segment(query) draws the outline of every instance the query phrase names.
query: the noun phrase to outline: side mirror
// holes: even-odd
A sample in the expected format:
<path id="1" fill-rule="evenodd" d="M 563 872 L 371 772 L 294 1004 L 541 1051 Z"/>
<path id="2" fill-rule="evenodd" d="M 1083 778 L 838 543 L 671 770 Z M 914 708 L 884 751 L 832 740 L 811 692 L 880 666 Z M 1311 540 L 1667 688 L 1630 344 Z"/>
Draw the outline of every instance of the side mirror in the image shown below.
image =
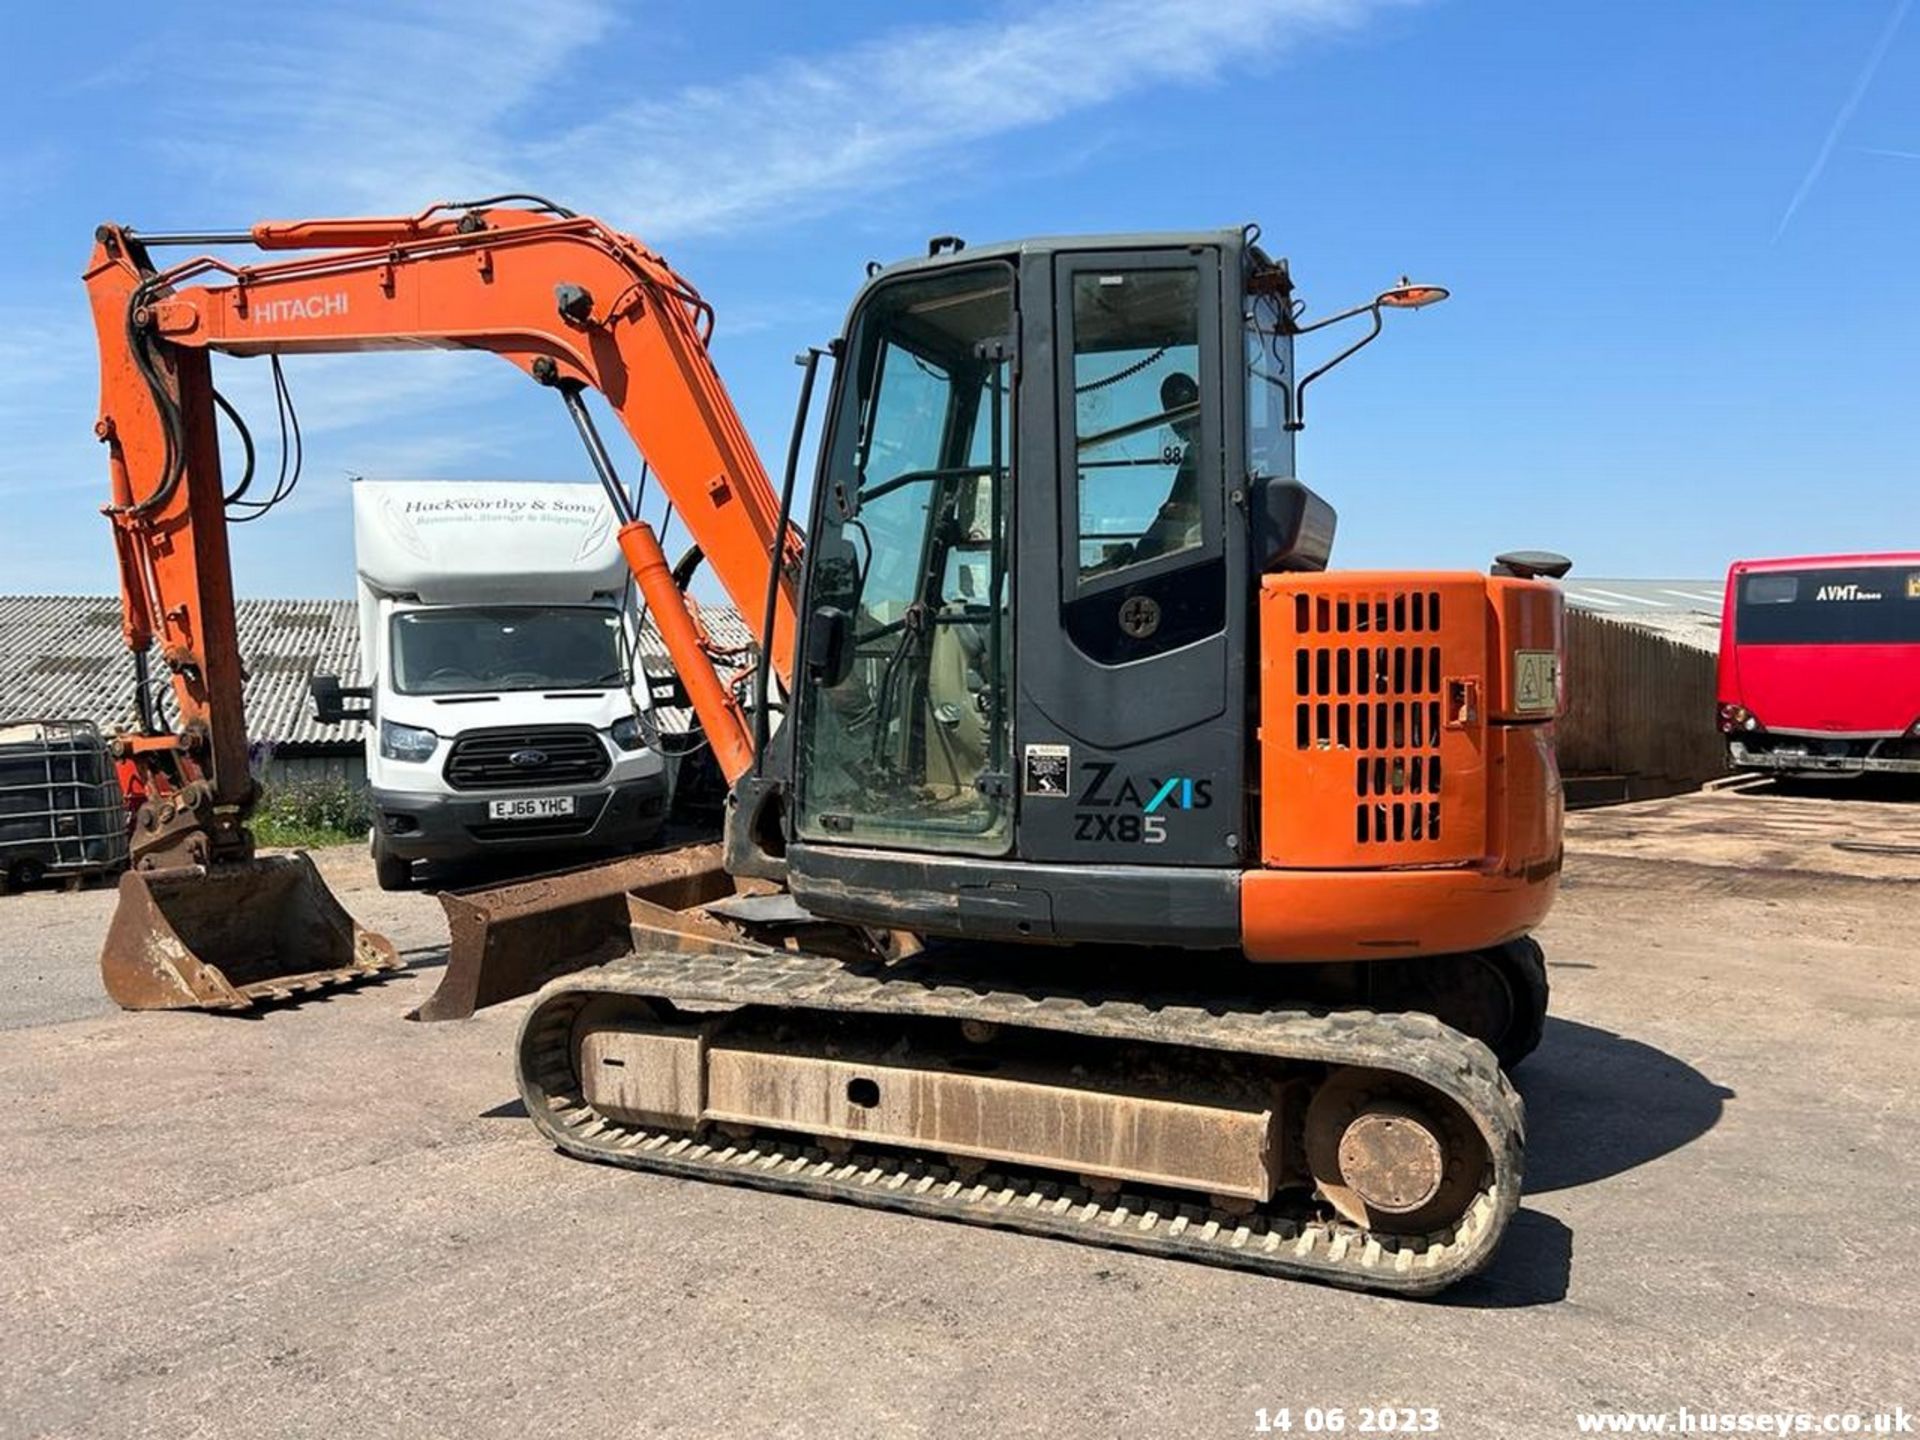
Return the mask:
<path id="1" fill-rule="evenodd" d="M 324 725 L 371 720 L 371 708 L 365 705 L 349 708 L 343 703 L 346 699 L 367 700 L 371 699 L 371 691 L 364 687 L 343 687 L 337 675 L 315 675 L 310 682 L 310 693 L 314 703 L 316 720 Z"/>
<path id="2" fill-rule="evenodd" d="M 858 607 L 861 596 L 862 566 L 859 552 L 845 534 L 831 534 L 822 537 L 807 558 L 812 568 L 809 590 L 823 605 L 851 611 Z"/>
<path id="3" fill-rule="evenodd" d="M 830 606 L 813 609 L 806 628 L 805 659 L 807 674 L 811 682 L 829 688 L 844 682 L 850 672 L 853 658 L 851 645 L 852 615 L 846 610 Z"/>
<path id="4" fill-rule="evenodd" d="M 1295 478 L 1266 478 L 1253 481 L 1251 510 L 1256 567 L 1260 573 L 1325 571 L 1330 561 L 1337 524 L 1336 512 L 1327 501 Z"/>

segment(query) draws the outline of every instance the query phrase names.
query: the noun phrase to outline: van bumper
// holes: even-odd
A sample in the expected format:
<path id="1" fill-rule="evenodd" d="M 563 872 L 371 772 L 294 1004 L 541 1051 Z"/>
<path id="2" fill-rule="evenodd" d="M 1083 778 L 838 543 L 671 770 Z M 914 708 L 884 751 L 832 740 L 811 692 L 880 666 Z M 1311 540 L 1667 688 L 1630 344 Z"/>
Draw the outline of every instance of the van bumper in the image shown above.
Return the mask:
<path id="1" fill-rule="evenodd" d="M 372 789 L 375 822 L 387 850 L 405 860 L 462 860 L 488 855 L 538 851 L 627 849 L 653 841 L 667 819 L 668 786 L 662 773 L 609 786 L 572 793 L 576 808 L 573 816 L 530 820 L 494 820 L 488 815 L 491 800 L 522 797 L 499 793 L 439 794 Z"/>

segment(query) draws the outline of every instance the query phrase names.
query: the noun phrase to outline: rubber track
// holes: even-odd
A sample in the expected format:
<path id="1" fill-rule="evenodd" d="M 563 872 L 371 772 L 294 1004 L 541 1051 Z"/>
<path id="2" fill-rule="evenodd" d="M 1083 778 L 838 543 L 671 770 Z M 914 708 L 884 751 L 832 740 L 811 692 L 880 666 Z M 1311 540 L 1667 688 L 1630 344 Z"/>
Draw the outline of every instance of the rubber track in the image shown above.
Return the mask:
<path id="1" fill-rule="evenodd" d="M 521 1025 L 517 1079 L 526 1108 L 539 1130 L 567 1155 L 637 1169 L 789 1192 L 1369 1290 L 1412 1295 L 1431 1294 L 1485 1267 L 1519 1201 L 1523 1171 L 1523 1105 L 1487 1047 L 1425 1015 L 1271 1010 L 1206 996 L 1127 997 L 1035 991 L 1029 968 L 1019 988 L 1001 988 L 975 970 L 960 984 L 953 973 L 913 964 L 861 965 L 815 954 L 744 950 L 733 954 L 637 954 L 554 982 L 543 990 Z M 574 1067 L 573 1021 L 592 998 L 607 994 L 715 1005 L 980 1021 L 1106 1039 L 1388 1070 L 1425 1082 L 1458 1102 L 1485 1138 L 1493 1162 L 1487 1182 L 1456 1225 L 1422 1237 L 1373 1234 L 1331 1217 L 1305 1220 L 1276 1206 L 1239 1215 L 1129 1187 L 1103 1195 L 1056 1176 L 994 1168 L 964 1175 L 938 1156 L 878 1147 L 831 1151 L 806 1139 L 699 1137 L 615 1121 L 586 1103 Z"/>

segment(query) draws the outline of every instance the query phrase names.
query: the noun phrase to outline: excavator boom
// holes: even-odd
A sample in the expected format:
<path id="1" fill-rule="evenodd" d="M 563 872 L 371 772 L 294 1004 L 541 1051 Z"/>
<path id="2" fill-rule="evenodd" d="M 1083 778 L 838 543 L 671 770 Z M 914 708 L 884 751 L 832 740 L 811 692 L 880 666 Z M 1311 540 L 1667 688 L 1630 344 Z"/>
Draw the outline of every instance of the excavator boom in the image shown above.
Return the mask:
<path id="1" fill-rule="evenodd" d="M 223 488 L 210 355 L 267 356 L 427 347 L 492 351 L 555 392 L 579 427 L 621 522 L 620 543 L 722 771 L 731 781 L 751 764 L 754 742 L 739 694 L 717 671 L 706 632 L 674 577 L 653 528 L 634 514 L 581 396 L 596 389 L 629 434 L 723 587 L 745 614 L 771 600 L 769 662 L 784 685 L 792 666 L 798 538 L 780 534 L 777 499 L 707 351 L 713 310 L 657 253 L 594 220 L 544 205 L 431 206 L 415 216 L 260 223 L 247 232 L 155 236 L 102 225 L 85 276 L 100 345 L 102 397 L 97 433 L 107 449 L 126 642 L 139 670 L 140 725 L 116 743 L 142 772 L 150 798 L 138 814 L 121 909 L 102 960 L 109 991 L 128 1006 L 243 1005 L 286 987 L 354 979 L 398 965 L 390 944 L 348 923 L 305 858 L 256 860 L 246 821 L 258 792 L 250 772 L 228 547 L 228 517 L 247 485 Z M 164 243 L 245 244 L 299 255 L 243 265 L 207 254 L 159 269 L 151 251 Z M 227 928 L 216 943 L 198 944 L 197 876 L 218 873 Z M 288 906 L 307 923 L 278 924 L 271 935 L 231 933 Z M 146 670 L 155 645 L 171 690 L 171 707 L 156 697 Z M 250 955 L 246 983 L 230 983 L 215 952 Z M 466 985 L 479 954 L 458 946 L 449 977 Z M 535 935 L 523 949 L 529 961 L 544 948 Z"/>

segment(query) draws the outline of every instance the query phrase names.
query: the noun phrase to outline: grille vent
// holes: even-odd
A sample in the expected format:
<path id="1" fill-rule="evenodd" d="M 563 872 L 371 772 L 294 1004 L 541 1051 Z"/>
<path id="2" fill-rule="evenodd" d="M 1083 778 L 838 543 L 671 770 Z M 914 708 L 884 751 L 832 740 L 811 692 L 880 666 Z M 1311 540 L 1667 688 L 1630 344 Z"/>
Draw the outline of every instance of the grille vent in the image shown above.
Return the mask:
<path id="1" fill-rule="evenodd" d="M 1443 836 L 1442 757 L 1444 682 L 1440 592 L 1416 590 L 1381 596 L 1295 595 L 1294 742 L 1297 751 L 1341 750 L 1353 754 L 1353 835 L 1356 845 L 1438 843 Z"/>

